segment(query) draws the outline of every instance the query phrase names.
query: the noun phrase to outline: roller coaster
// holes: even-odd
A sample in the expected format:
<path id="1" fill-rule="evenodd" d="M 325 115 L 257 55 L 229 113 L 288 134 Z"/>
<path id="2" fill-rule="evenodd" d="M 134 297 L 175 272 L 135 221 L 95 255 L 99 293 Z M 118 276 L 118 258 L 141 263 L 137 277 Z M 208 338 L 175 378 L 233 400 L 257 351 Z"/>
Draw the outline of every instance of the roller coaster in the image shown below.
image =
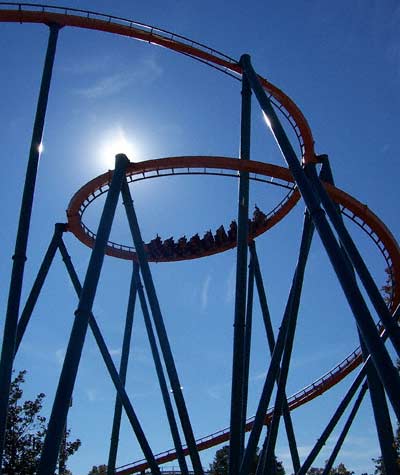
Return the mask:
<path id="1" fill-rule="evenodd" d="M 398 325 L 400 294 L 400 249 L 394 237 L 385 225 L 367 206 L 334 185 L 328 156 L 315 154 L 311 130 L 301 111 L 285 93 L 255 72 L 247 54 L 238 61 L 212 48 L 166 30 L 127 19 L 73 8 L 23 3 L 0 2 L 0 22 L 47 24 L 50 33 L 28 164 L 12 271 L 0 366 L 0 434 L 4 437 L 13 360 L 26 329 L 56 251 L 60 251 L 78 296 L 79 302 L 49 422 L 38 473 L 52 475 L 54 471 L 86 333 L 89 326 L 93 333 L 118 394 L 116 402 L 108 468 L 108 474 L 126 475 L 150 470 L 160 474 L 159 465 L 177 459 L 182 474 L 190 473 L 185 457 L 189 456 L 195 474 L 203 474 L 199 451 L 230 441 L 230 475 L 247 475 L 259 443 L 263 426 L 268 427 L 257 469 L 257 475 L 273 473 L 275 447 L 279 423 L 284 419 L 294 470 L 297 475 L 305 474 L 357 392 L 358 396 L 323 473 L 329 473 L 365 394 L 369 390 L 386 473 L 398 473 L 387 399 L 396 416 L 400 419 L 400 378 L 384 343 L 389 339 L 400 357 L 400 334 Z M 23 311 L 19 312 L 23 276 L 39 154 L 59 30 L 66 26 L 106 32 L 165 47 L 208 65 L 242 83 L 241 142 L 241 157 L 197 156 L 169 157 L 133 163 L 124 155 L 117 155 L 115 170 L 99 175 L 80 188 L 71 199 L 67 211 L 67 223 L 58 225 Z M 148 262 L 170 262 L 202 258 L 231 249 L 237 248 L 237 263 L 232 374 L 231 419 L 229 427 L 197 440 L 194 436 Z M 125 389 L 129 341 L 128 317 L 120 370 L 116 370 L 92 311 L 104 254 L 135 262 L 130 299 L 139 296 L 173 441 L 174 448 L 158 454 L 153 453 Z M 304 272 L 314 230 L 318 232 L 355 318 L 361 345 L 324 375 L 288 398 L 285 393 L 287 375 L 291 356 Z M 202 238 L 195 234 L 188 242 L 182 237 L 162 241 L 159 237 L 143 244 L 129 185 L 140 181 L 178 175 L 236 177 L 239 181 L 238 216 L 231 224 L 231 233 L 226 234 L 223 226 Z M 298 261 L 281 326 L 275 340 L 271 324 L 254 240 L 280 222 L 301 199 L 307 205 Z M 301 464 L 289 412 L 327 391 L 361 365 L 361 369 L 313 449 Z M 256 415 L 246 420 L 253 284 L 258 290 L 271 358 Z M 251 92 L 255 95 L 288 168 L 249 159 Z M 345 225 L 343 217 L 350 219 L 372 240 L 384 258 L 390 281 L 390 302 L 384 301 Z M 115 468 L 122 407 L 126 413 L 144 455 L 144 459 Z M 249 220 L 249 184 L 252 180 L 286 189 L 286 196 L 270 211 L 260 211 Z M 92 250 L 84 284 L 80 284 L 62 238 L 63 232 L 70 232 Z M 122 194 L 134 246 L 109 241 L 109 236 L 118 198 Z M 92 231 L 83 221 L 86 209 L 102 194 L 106 199 L 97 232 Z M 296 154 L 281 122 L 281 118 L 294 131 L 300 150 Z M 357 275 L 380 321 L 377 326 L 359 288 Z M 269 407 L 275 383 L 277 387 L 275 403 Z M 168 390 L 162 362 L 162 357 L 172 391 Z M 185 440 L 183 444 L 178 427 L 178 420 Z M 150 310 L 145 301 L 144 290 L 147 294 Z"/>

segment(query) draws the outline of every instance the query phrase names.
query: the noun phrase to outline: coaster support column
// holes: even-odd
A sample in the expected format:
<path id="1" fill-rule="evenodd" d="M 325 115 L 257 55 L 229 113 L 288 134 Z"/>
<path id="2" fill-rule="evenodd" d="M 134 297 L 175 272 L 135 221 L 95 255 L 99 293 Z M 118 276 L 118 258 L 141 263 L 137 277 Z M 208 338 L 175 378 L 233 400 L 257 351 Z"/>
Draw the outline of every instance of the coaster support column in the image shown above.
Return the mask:
<path id="1" fill-rule="evenodd" d="M 63 432 L 83 347 L 87 331 L 90 316 L 104 259 L 104 252 L 109 236 L 122 183 L 125 177 L 125 170 L 129 162 L 125 155 L 116 155 L 116 165 L 99 224 L 97 236 L 91 255 L 85 279 L 80 296 L 78 307 L 75 313 L 75 317 L 57 389 L 39 464 L 38 475 L 54 475 Z"/>
<path id="2" fill-rule="evenodd" d="M 233 349 L 230 426 L 229 463 L 229 475 L 238 475 L 244 448 L 242 444 L 244 440 L 244 426 L 242 413 L 243 409 L 245 333 L 246 317 L 246 291 L 247 269 L 248 229 L 249 187 L 249 172 L 239 171 L 238 217 L 237 246 L 235 301 Z M 240 149 L 240 160 L 250 160 L 251 103 L 251 90 L 250 85 L 245 75 L 242 76 L 241 138 Z"/>
<path id="3" fill-rule="evenodd" d="M 248 390 L 249 380 L 249 373 L 251 350 L 252 324 L 253 316 L 253 307 L 254 285 L 254 262 L 250 259 L 248 278 L 246 317 L 244 341 L 244 366 L 243 391 L 242 425 L 245 427 L 247 414 Z M 245 432 L 243 429 L 241 446 L 244 447 L 244 442 Z"/>
<path id="4" fill-rule="evenodd" d="M 182 390 L 169 341 L 157 295 L 151 273 L 144 247 L 142 238 L 128 183 L 125 178 L 122 185 L 122 195 L 131 233 L 133 239 L 144 284 L 147 294 L 155 326 L 170 382 L 181 423 L 190 455 L 195 475 L 203 475 L 203 470 L 198 452 L 194 435 L 185 401 L 183 395 Z"/>
<path id="5" fill-rule="evenodd" d="M 40 155 L 40 148 L 42 141 L 45 117 L 46 113 L 57 43 L 60 25 L 51 24 L 45 60 L 34 123 L 25 180 L 15 247 L 8 300 L 4 328 L 2 349 L 0 361 L 0 475 L 2 470 L 2 459 L 7 421 L 8 403 L 16 341 L 16 336 L 25 264 L 30 224 L 37 173 Z"/>
<path id="6" fill-rule="evenodd" d="M 347 420 L 339 437 L 332 452 L 332 453 L 327 462 L 322 475 L 329 475 L 338 454 L 352 424 L 365 395 L 368 389 L 368 384 L 364 383 L 361 389 Z M 395 474 L 397 472 L 386 472 Z"/>
<path id="7" fill-rule="evenodd" d="M 294 339 L 304 277 L 307 262 L 314 231 L 314 225 L 307 210 L 304 219 L 303 230 L 298 260 L 288 300 L 285 311 L 291 314 L 282 360 L 277 392 L 275 400 L 273 417 L 268 432 L 266 450 L 261 461 L 265 468 L 272 470 L 275 464 L 275 450 L 276 442 L 280 420 L 286 398 L 286 383 L 288 374 Z"/>
<path id="8" fill-rule="evenodd" d="M 138 294 L 145 323 L 146 329 L 159 382 L 161 392 L 168 420 L 170 426 L 171 434 L 174 444 L 180 469 L 182 475 L 189 475 L 189 472 L 184 454 L 174 411 L 171 400 L 170 395 L 165 377 L 163 368 L 149 312 L 143 287 L 140 278 L 138 266 L 135 271 L 136 286 L 138 290 Z"/>
<path id="9" fill-rule="evenodd" d="M 137 289 L 134 274 L 137 267 L 137 263 L 133 262 L 133 266 L 129 294 L 125 325 L 122 348 L 119 375 L 122 385 L 125 386 L 129 357 L 135 307 L 137 293 Z M 118 448 L 122 412 L 122 404 L 120 399 L 117 394 L 115 402 L 110 446 L 107 467 L 107 475 L 114 475 L 116 463 Z"/>
<path id="10" fill-rule="evenodd" d="M 52 263 L 66 225 L 63 223 L 57 223 L 55 226 L 54 234 L 42 262 L 32 288 L 18 322 L 16 342 L 15 353 L 17 352 L 30 320 L 31 316 Z"/>
<path id="11" fill-rule="evenodd" d="M 324 176 L 320 175 L 320 179 L 316 174 L 315 165 L 311 164 L 306 167 L 306 171 L 308 175 L 315 184 L 325 208 L 330 211 L 328 213 L 332 221 L 336 223 L 335 228 L 340 236 L 340 231 L 345 236 L 344 241 L 341 241 L 341 245 L 345 250 L 348 263 L 353 275 L 354 285 L 356 285 L 356 275 L 353 266 L 357 261 L 360 267 L 360 277 L 365 271 L 364 280 L 365 286 L 372 285 L 372 295 L 377 292 L 381 301 L 385 307 L 385 310 L 391 320 L 392 328 L 394 324 L 398 331 L 396 320 L 392 318 L 370 274 L 344 225 L 343 217 L 340 212 L 339 206 L 332 202 L 322 185 L 321 180 L 333 185 L 335 185 L 328 157 L 327 155 L 323 155 L 318 157 L 322 163 L 322 167 L 325 172 Z M 367 374 L 368 387 L 376 425 L 378 437 L 381 449 L 382 459 L 386 473 L 395 474 L 399 472 L 397 461 L 397 456 L 394 446 L 394 436 L 389 412 L 384 389 L 374 365 L 368 364 L 366 368 Z M 326 467 L 332 466 L 345 436 L 346 427 L 350 424 L 350 416 L 343 431 L 342 440 L 339 438 Z M 364 361 L 368 359 L 368 352 L 363 341 L 360 331 L 358 331 L 360 343 Z M 357 410 L 353 408 L 352 419 L 355 417 Z M 391 330 L 388 330 L 386 334 L 395 336 Z M 353 262 L 349 255 L 354 253 L 355 257 Z M 379 314 L 379 303 L 374 307 Z M 344 247 L 347 241 L 348 248 Z"/>
<path id="12" fill-rule="evenodd" d="M 129 421 L 151 470 L 156 475 L 160 475 L 160 471 L 142 428 L 131 403 L 124 386 L 122 383 L 106 344 L 92 312 L 90 312 L 89 321 L 89 325 L 108 371 Z M 63 240 L 60 241 L 59 249 L 76 293 L 79 297 L 82 291 L 82 287 Z"/>
<path id="13" fill-rule="evenodd" d="M 246 449 L 244 453 L 240 469 L 240 475 L 248 475 L 251 465 L 256 455 L 257 443 L 258 445 L 265 418 L 265 417 L 272 394 L 274 384 L 278 377 L 279 373 L 279 367 L 283 352 L 287 333 L 287 330 L 290 323 L 290 313 L 286 312 L 282 320 L 275 347 L 272 354 L 270 363 L 255 416 L 252 429 L 248 441 Z"/>
<path id="14" fill-rule="evenodd" d="M 271 355 L 272 356 L 275 346 L 275 338 L 273 330 L 267 301 L 262 277 L 254 242 L 250 242 L 250 249 L 251 257 L 254 262 L 255 272 L 255 278 L 259 299 L 261 309 L 268 342 Z M 283 403 L 283 414 L 285 425 L 293 466 L 296 472 L 300 467 L 300 459 L 299 457 L 292 419 L 287 401 L 287 397 L 286 394 Z"/>
<path id="15" fill-rule="evenodd" d="M 368 308 L 357 285 L 354 285 L 354 279 L 345 256 L 336 239 L 334 234 L 320 205 L 319 199 L 298 160 L 290 142 L 274 110 L 270 101 L 265 93 L 248 58 L 242 64 L 243 69 L 249 80 L 262 109 L 267 117 L 272 131 L 277 141 L 293 175 L 308 209 L 312 217 L 317 230 L 346 297 L 367 348 L 387 393 L 396 416 L 400 421 L 400 400 L 398 396 L 400 392 L 400 377 L 392 361 L 390 356 L 381 339 Z"/>
<path id="16" fill-rule="evenodd" d="M 400 358 L 400 328 L 397 323 L 392 317 L 386 304 L 365 263 L 353 240 L 346 228 L 337 206 L 331 199 L 317 175 L 314 164 L 306 168 L 307 174 L 317 193 L 339 237 L 341 244 L 346 251 L 346 253 L 360 278 L 377 313 L 384 326 L 388 331 L 388 335 L 397 353 Z M 327 158 L 325 160 L 329 166 Z"/>

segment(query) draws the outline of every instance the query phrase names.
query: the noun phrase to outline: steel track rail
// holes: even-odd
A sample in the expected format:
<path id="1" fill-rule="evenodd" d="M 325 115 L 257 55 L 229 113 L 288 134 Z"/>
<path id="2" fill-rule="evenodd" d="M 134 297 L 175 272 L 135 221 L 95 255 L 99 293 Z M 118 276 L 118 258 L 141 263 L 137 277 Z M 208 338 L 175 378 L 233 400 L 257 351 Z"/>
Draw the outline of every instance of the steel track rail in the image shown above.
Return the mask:
<path id="1" fill-rule="evenodd" d="M 127 171 L 127 178 L 130 183 L 146 179 L 189 174 L 223 176 L 236 176 L 231 172 L 236 170 L 237 160 L 233 159 L 229 164 L 224 157 L 173 157 L 165 159 L 160 159 L 144 162 L 131 164 Z M 83 214 L 89 205 L 108 190 L 112 173 L 108 172 L 92 180 L 82 187 L 71 200 L 67 208 L 68 228 L 79 240 L 90 247 L 93 247 L 96 236 L 82 221 Z M 278 223 L 295 205 L 299 199 L 299 195 L 293 183 L 279 176 L 278 168 L 268 164 L 257 174 L 252 174 L 252 179 L 290 190 L 277 205 L 266 214 L 265 224 L 251 233 L 251 238 L 257 237 Z M 158 262 L 167 262 L 200 258 L 223 252 L 236 246 L 236 242 L 224 242 L 208 250 L 200 250 L 196 253 L 184 256 L 175 255 L 168 257 L 148 257 L 149 261 Z M 136 260 L 136 255 L 134 247 L 108 241 L 105 251 L 107 255 L 128 260 Z M 146 243 L 148 249 L 151 243 Z M 219 168 L 219 172 L 214 171 Z"/>
<path id="2" fill-rule="evenodd" d="M 32 23 L 51 24 L 95 30 L 121 35 L 164 47 L 195 59 L 237 79 L 241 79 L 242 69 L 236 60 L 216 50 L 177 34 L 153 26 L 127 19 L 103 14 L 97 12 L 66 7 L 25 3 L 0 2 L 0 22 Z M 387 228 L 367 207 L 337 188 L 326 185 L 327 190 L 335 201 L 340 204 L 343 213 L 348 216 L 372 238 L 382 253 L 390 270 L 390 276 L 395 289 L 391 303 L 392 309 L 396 307 L 399 301 L 399 291 L 398 287 L 400 263 L 400 253 L 397 243 Z M 278 88 L 265 79 L 259 76 L 260 81 L 276 107 L 287 119 L 295 132 L 301 148 L 302 160 L 304 164 L 317 161 L 314 151 L 314 143 L 311 131 L 305 118 L 300 110 L 292 100 Z M 289 407 L 293 409 L 321 394 L 338 382 L 360 363 L 361 359 L 358 348 L 328 373 L 290 398 Z M 228 440 L 230 434 L 224 430 L 197 441 L 200 450 L 204 449 Z M 119 471 L 119 475 L 125 475 L 147 468 L 138 462 Z M 173 451 L 167 451 L 157 456 L 158 463 L 164 463 L 175 458 Z M 298 201 L 298 192 L 294 191 L 286 201 L 291 205 L 284 209 L 286 215 L 294 205 L 295 197 Z M 247 424 L 249 429 L 253 421 L 249 420 Z"/>
<path id="3" fill-rule="evenodd" d="M 392 280 L 392 285 L 395 290 L 392 296 L 391 307 L 393 311 L 399 303 L 399 293 L 395 283 L 399 282 L 400 272 L 400 250 L 394 237 L 384 224 L 369 208 L 342 190 L 329 184 L 324 184 L 332 199 L 340 206 L 341 212 L 361 228 L 374 242 L 382 254 L 390 270 L 390 276 Z M 339 363 L 321 377 L 288 398 L 289 409 L 293 410 L 321 395 L 343 379 L 358 366 L 362 363 L 362 354 L 359 346 Z M 220 444 L 229 440 L 229 427 L 196 440 L 198 450 L 204 450 Z M 243 162 L 236 159 L 224 159 L 232 162 L 230 166 L 237 166 L 241 169 L 255 173 L 262 174 L 262 167 L 268 164 L 257 162 Z M 147 461 L 139 460 L 133 463 L 119 467 L 116 475 L 126 475 L 147 469 Z M 174 450 L 167 450 L 156 455 L 156 459 L 159 464 L 170 462 L 176 458 Z M 279 169 L 279 178 L 289 183 L 294 181 L 289 170 L 284 168 Z M 253 425 L 254 417 L 246 421 L 246 431 L 250 431 Z M 269 423 L 273 412 L 273 407 L 266 413 L 265 424 Z M 142 164 L 135 163 L 139 170 Z M 178 168 L 177 162 L 173 167 Z M 148 169 L 147 164 L 142 167 Z M 267 171 L 272 174 L 272 169 Z M 186 161 L 184 166 L 188 167 Z M 278 174 L 278 170 L 274 171 Z"/>
<path id="4" fill-rule="evenodd" d="M 178 34 L 136 21 L 104 14 L 92 11 L 63 7 L 25 3 L 0 2 L 0 22 L 55 24 L 72 27 L 101 31 L 115 34 L 132 38 L 152 44 L 162 46 L 202 62 L 236 78 L 241 79 L 242 69 L 237 61 L 229 56 L 205 45 Z M 263 77 L 259 76 L 261 83 L 275 105 L 290 123 L 299 141 L 303 163 L 316 162 L 314 150 L 314 142 L 311 130 L 306 119 L 298 107 L 286 94 Z"/>

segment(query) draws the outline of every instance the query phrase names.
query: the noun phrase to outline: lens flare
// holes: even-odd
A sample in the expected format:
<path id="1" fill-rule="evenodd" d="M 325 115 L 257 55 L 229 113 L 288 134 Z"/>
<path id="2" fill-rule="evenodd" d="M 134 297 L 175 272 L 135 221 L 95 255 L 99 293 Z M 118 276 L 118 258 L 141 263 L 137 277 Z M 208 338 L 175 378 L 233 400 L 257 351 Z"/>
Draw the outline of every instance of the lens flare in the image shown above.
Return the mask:
<path id="1" fill-rule="evenodd" d="M 101 144 L 99 154 L 102 167 L 103 168 L 113 169 L 115 165 L 115 155 L 122 153 L 128 157 L 130 161 L 137 161 L 141 158 L 138 157 L 138 147 L 130 140 L 128 140 L 126 133 L 122 128 L 118 128 L 118 129 L 108 133 Z"/>

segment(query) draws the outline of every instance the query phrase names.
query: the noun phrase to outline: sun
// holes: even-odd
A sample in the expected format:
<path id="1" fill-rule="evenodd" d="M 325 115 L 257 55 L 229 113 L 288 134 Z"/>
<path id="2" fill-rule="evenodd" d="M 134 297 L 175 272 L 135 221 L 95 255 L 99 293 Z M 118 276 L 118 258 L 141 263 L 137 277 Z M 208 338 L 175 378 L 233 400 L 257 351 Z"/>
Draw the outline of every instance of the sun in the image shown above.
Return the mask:
<path id="1" fill-rule="evenodd" d="M 139 152 L 137 144 L 128 139 L 126 134 L 123 128 L 119 127 L 109 132 L 104 135 L 100 145 L 99 156 L 99 161 L 102 168 L 114 169 L 115 165 L 115 155 L 122 153 L 128 157 L 130 161 L 138 161 L 139 159 L 138 154 Z"/>

